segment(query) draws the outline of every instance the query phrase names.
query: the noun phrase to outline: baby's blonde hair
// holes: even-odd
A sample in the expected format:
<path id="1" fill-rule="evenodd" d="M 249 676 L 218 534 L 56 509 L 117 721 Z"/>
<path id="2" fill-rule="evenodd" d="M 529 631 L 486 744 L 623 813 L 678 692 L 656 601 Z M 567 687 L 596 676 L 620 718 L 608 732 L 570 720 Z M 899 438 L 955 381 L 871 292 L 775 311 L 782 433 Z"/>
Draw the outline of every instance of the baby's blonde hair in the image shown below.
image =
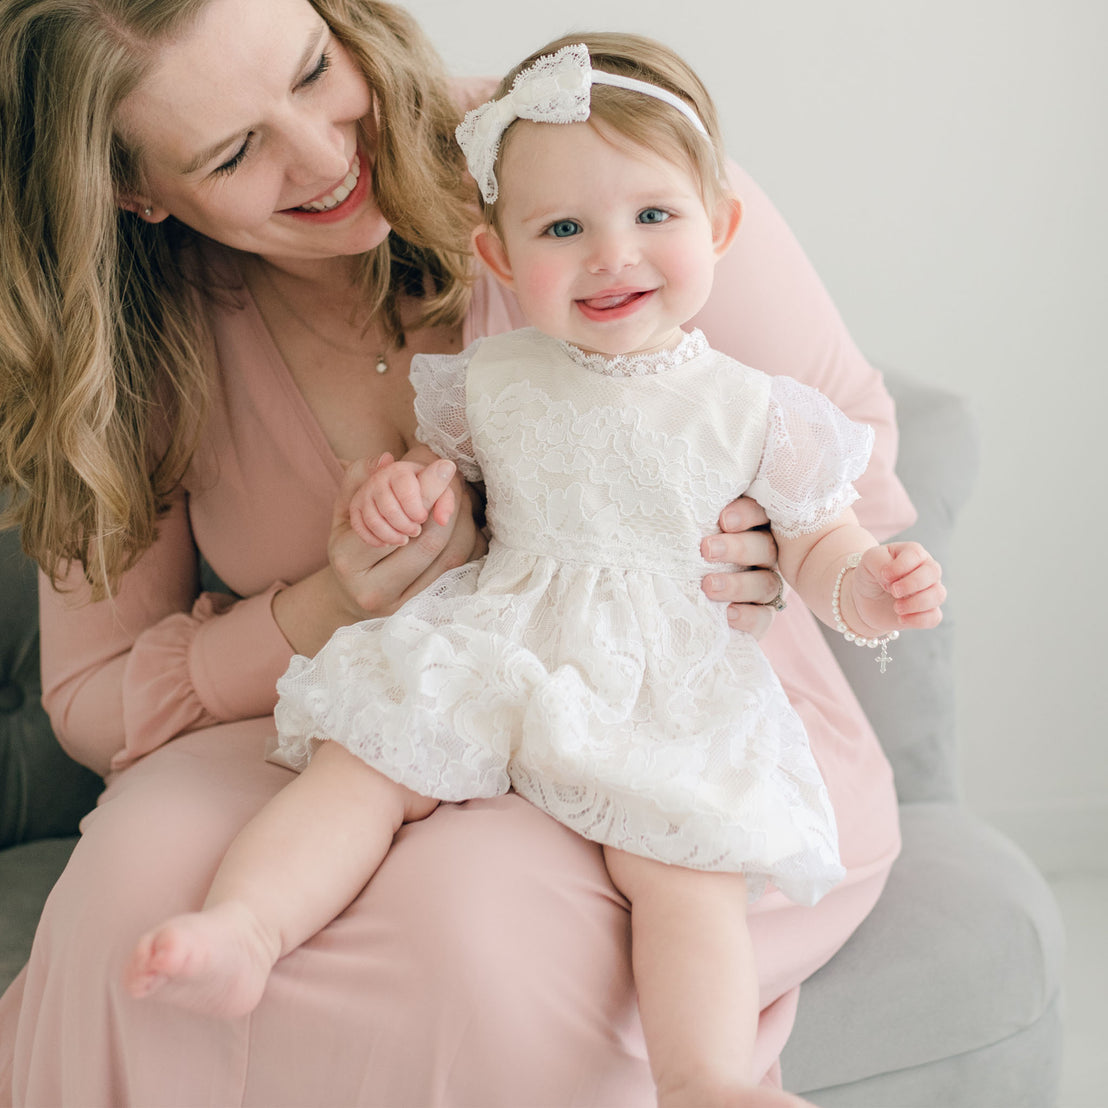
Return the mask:
<path id="1" fill-rule="evenodd" d="M 0 0 L 0 502 L 3 525 L 21 525 L 23 548 L 56 580 L 74 561 L 83 567 L 94 597 L 102 597 L 155 539 L 157 517 L 185 473 L 205 418 L 212 366 L 201 299 L 212 277 L 197 270 L 196 235 L 173 218 L 153 225 L 118 207 L 119 196 L 144 194 L 142 152 L 131 147 L 117 126 L 118 108 L 156 63 L 157 48 L 192 27 L 210 0 Z M 460 321 L 467 307 L 471 272 L 468 237 L 476 195 L 452 136 L 459 117 L 437 56 L 410 16 L 398 6 L 373 0 L 309 0 L 362 69 L 376 97 L 378 121 L 374 183 L 376 199 L 393 232 L 382 246 L 362 257 L 360 281 L 368 311 L 379 315 L 394 338 L 402 338 L 399 303 L 413 293 L 421 311 L 413 326 Z"/>
<path id="2" fill-rule="evenodd" d="M 644 36 L 618 32 L 568 34 L 543 46 L 513 68 L 500 83 L 493 98 L 498 99 L 508 93 L 517 75 L 540 58 L 573 44 L 582 43 L 588 48 L 592 68 L 641 80 L 671 92 L 689 104 L 704 125 L 707 138 L 679 111 L 670 105 L 641 92 L 608 85 L 592 85 L 590 103 L 590 123 L 599 124 L 606 134 L 637 147 L 661 152 L 676 161 L 684 161 L 698 184 L 705 207 L 711 214 L 730 192 L 726 175 L 726 161 L 715 104 L 699 77 L 679 55 L 663 44 Z M 481 201 L 484 220 L 497 230 L 497 204 Z M 500 165 L 514 129 L 510 125 L 502 139 L 496 166 Z"/>

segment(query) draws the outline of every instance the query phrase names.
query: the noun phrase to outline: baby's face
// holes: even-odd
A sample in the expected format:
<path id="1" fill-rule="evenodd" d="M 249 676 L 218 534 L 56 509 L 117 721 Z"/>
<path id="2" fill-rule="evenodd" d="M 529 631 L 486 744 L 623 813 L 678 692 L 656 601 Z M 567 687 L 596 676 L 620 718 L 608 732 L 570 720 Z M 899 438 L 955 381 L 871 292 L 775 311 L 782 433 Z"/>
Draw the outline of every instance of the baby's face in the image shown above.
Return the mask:
<path id="1" fill-rule="evenodd" d="M 531 325 L 588 351 L 610 355 L 645 352 L 671 347 L 680 339 L 680 328 L 705 304 L 711 288 L 715 263 L 731 241 L 724 212 L 713 226 L 694 178 L 688 168 L 652 151 L 609 139 L 591 123 L 545 124 L 518 121 L 514 126 L 498 169 L 500 187 L 499 214 L 507 280 Z"/>

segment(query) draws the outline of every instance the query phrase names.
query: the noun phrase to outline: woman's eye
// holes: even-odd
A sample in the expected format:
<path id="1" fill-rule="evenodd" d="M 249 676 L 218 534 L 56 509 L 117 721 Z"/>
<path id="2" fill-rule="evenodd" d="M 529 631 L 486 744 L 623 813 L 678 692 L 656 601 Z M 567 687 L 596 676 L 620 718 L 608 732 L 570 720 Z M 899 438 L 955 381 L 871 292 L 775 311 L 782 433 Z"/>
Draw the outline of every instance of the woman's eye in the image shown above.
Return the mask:
<path id="1" fill-rule="evenodd" d="M 326 72 L 332 67 L 332 59 L 330 53 L 324 52 L 321 56 L 319 61 L 315 67 L 302 81 L 302 85 L 309 85 L 321 79 Z"/>
<path id="2" fill-rule="evenodd" d="M 251 146 L 254 132 L 250 132 L 237 152 L 226 162 L 216 167 L 214 171 L 217 174 L 229 174 L 234 172 L 242 163 L 245 159 Z"/>
<path id="3" fill-rule="evenodd" d="M 580 233 L 582 229 L 580 224 L 576 220 L 565 219 L 554 222 L 547 229 L 545 233 L 553 237 L 562 238 L 568 238 Z"/>
<path id="4" fill-rule="evenodd" d="M 248 154 L 255 134 L 251 132 L 247 136 L 244 142 L 237 152 L 227 161 L 215 168 L 214 173 L 222 175 L 232 174 L 242 163 Z M 320 80 L 332 65 L 332 56 L 324 51 L 315 67 L 301 80 L 301 87 L 308 86 Z"/>
<path id="5" fill-rule="evenodd" d="M 646 208 L 638 214 L 637 221 L 644 224 L 653 224 L 662 223 L 670 219 L 670 214 L 659 208 Z"/>

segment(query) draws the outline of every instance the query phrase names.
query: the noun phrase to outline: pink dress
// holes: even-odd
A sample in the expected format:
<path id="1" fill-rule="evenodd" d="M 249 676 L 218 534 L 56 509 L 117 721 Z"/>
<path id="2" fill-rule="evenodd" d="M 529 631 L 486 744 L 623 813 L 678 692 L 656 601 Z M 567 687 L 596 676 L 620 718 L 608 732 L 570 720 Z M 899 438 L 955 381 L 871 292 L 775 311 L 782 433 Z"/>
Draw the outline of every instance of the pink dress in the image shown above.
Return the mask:
<path id="1" fill-rule="evenodd" d="M 341 469 L 248 297 L 241 309 L 220 308 L 214 322 L 223 379 L 200 456 L 218 461 L 218 480 L 198 465 L 160 528 L 157 543 L 126 578 L 114 602 L 81 606 L 43 585 L 41 605 L 45 701 L 61 741 L 76 755 L 117 743 L 108 785 L 44 911 L 29 964 L 0 1000 L 0 1102 L 21 1105 L 215 1105 L 502 1106 L 649 1105 L 655 1102 L 630 978 L 628 908 L 609 883 L 599 849 L 515 795 L 441 806 L 430 819 L 404 828 L 382 869 L 345 913 L 277 965 L 255 1013 L 231 1024 L 128 998 L 120 985 L 121 966 L 138 935 L 158 920 L 198 906 L 219 860 L 236 832 L 290 777 L 262 756 L 274 729 L 275 685 L 293 655 L 270 614 L 272 593 L 321 566 Z M 751 909 L 762 1007 L 755 1063 L 768 1081 L 778 1080 L 776 1060 L 790 1030 L 800 983 L 839 948 L 875 903 L 900 845 L 890 767 L 808 612 L 793 604 L 761 642 L 808 732 L 837 817 L 845 879 L 814 907 L 800 907 L 771 891 Z M 713 300 L 697 320 L 715 346 L 745 363 L 816 386 L 850 416 L 876 430 L 874 458 L 858 485 L 861 522 L 883 537 L 911 523 L 913 511 L 892 471 L 896 443 L 892 405 L 780 217 L 752 182 L 735 171 L 747 214 L 737 242 L 718 268 Z M 477 287 L 464 341 L 520 325 L 515 307 L 487 280 Z M 244 600 L 198 595 L 197 549 Z"/>

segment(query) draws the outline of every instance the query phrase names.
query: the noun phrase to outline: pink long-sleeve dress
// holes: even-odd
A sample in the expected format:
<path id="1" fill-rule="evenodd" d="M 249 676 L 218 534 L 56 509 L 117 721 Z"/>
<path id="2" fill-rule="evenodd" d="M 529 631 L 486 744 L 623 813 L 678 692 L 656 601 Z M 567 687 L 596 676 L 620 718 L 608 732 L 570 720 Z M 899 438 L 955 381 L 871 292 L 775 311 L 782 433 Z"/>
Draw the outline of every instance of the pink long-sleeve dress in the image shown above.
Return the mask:
<path id="1" fill-rule="evenodd" d="M 654 1096 L 638 1019 L 629 960 L 629 914 L 608 880 L 599 849 L 514 795 L 441 807 L 426 821 L 404 827 L 382 868 L 348 910 L 276 966 L 258 1010 L 229 1024 L 127 996 L 121 985 L 121 966 L 140 933 L 170 915 L 198 907 L 228 842 L 291 775 L 263 757 L 274 730 L 275 685 L 293 654 L 270 614 L 273 592 L 321 567 L 341 468 L 246 293 L 239 304 L 211 308 L 222 381 L 198 458 L 218 459 L 218 472 L 196 465 L 150 548 L 111 601 L 84 606 L 42 584 L 41 611 L 45 700 L 57 732 L 71 751 L 100 748 L 109 735 L 117 749 L 104 793 L 44 911 L 29 964 L 0 1000 L 0 1103 L 42 1106 L 352 1105 L 388 1108 L 651 1105 Z M 778 1081 L 776 1060 L 789 1032 L 801 982 L 832 956 L 872 908 L 899 848 L 896 805 L 889 765 L 810 615 L 796 604 L 776 619 L 763 645 L 806 728 L 835 811 L 846 878 L 814 907 L 801 907 L 771 891 L 751 909 L 762 1009 L 756 1053 L 758 1074 Z M 861 522 L 882 537 L 912 522 L 913 510 L 893 473 L 896 443 L 892 404 L 783 221 L 749 177 L 735 171 L 746 214 L 738 240 L 719 266 L 712 301 L 696 321 L 716 347 L 748 364 L 812 384 L 877 434 L 871 465 L 857 484 Z M 521 324 L 516 307 L 491 281 L 482 280 L 466 323 L 465 342 Z M 243 600 L 198 594 L 197 550 Z"/>

